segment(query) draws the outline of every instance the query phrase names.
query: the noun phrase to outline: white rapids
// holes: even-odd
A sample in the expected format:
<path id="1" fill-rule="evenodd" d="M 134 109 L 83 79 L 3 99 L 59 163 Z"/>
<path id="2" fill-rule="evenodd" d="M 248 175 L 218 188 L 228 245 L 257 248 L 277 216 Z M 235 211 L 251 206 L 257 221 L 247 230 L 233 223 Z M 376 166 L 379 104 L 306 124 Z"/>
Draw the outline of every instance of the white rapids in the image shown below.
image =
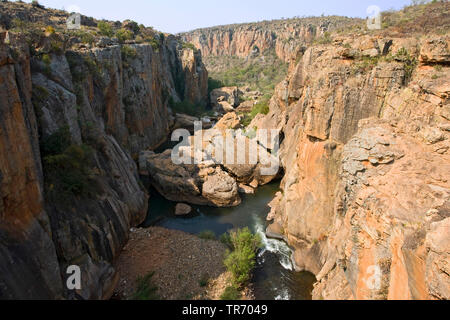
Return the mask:
<path id="1" fill-rule="evenodd" d="M 266 252 L 270 252 L 274 254 L 278 257 L 280 265 L 285 269 L 290 271 L 294 271 L 294 266 L 291 259 L 292 251 L 289 247 L 285 242 L 280 240 L 272 239 L 267 238 L 263 222 L 255 216 L 254 221 L 256 233 L 260 236 L 263 246 L 262 250 L 258 253 L 258 259 L 259 263 L 265 263 L 265 258 L 264 256 Z M 275 298 L 275 300 L 290 300 L 291 298 L 288 287 L 284 287 L 282 288 L 275 288 L 275 290 L 278 294 Z"/>

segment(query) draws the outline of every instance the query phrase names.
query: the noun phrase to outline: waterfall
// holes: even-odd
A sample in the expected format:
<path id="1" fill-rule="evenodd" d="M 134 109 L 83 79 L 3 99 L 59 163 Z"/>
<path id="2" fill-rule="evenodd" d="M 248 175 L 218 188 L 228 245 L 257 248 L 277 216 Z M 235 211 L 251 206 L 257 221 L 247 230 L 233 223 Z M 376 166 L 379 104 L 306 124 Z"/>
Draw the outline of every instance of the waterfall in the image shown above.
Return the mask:
<path id="1" fill-rule="evenodd" d="M 279 257 L 279 261 L 283 268 L 292 272 L 294 269 L 291 258 L 292 254 L 292 251 L 287 244 L 283 241 L 272 239 L 267 238 L 265 230 L 264 224 L 261 220 L 254 216 L 254 228 L 257 234 L 261 237 L 263 248 L 259 253 L 258 258 L 262 262 L 264 262 L 264 255 L 267 251 L 275 254 Z"/>

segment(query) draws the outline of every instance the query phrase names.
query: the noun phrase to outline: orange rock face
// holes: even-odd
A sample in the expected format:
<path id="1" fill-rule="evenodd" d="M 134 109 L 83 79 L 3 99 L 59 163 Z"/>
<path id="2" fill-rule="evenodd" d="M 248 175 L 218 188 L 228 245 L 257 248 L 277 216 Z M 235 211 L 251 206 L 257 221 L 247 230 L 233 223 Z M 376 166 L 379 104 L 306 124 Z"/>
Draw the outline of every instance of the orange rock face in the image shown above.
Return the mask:
<path id="1" fill-rule="evenodd" d="M 142 150 L 156 147 L 166 139 L 173 123 L 169 105 L 183 100 L 199 105 L 207 102 L 207 72 L 202 63 L 201 55 L 193 49 L 184 49 L 175 36 L 167 36 L 158 53 L 148 44 L 108 45 L 59 53 L 49 53 L 47 66 L 37 56 L 31 57 L 25 41 L 13 33 L 0 33 L 0 283 L 0 299 L 76 299 L 74 292 L 65 288 L 67 266 L 78 265 L 82 273 L 81 288 L 76 294 L 86 299 L 108 299 L 118 279 L 112 263 L 127 241 L 130 228 L 140 224 L 147 214 L 148 196 L 140 183 L 136 165 L 131 156 Z M 51 188 L 40 151 L 40 144 L 63 127 L 68 129 L 72 145 L 86 144 L 92 149 L 92 163 L 88 180 L 95 190 L 89 195 L 70 194 L 62 201 L 57 196 L 49 196 Z"/>
<path id="2" fill-rule="evenodd" d="M 258 54 L 268 50 L 274 50 L 279 58 L 286 62 L 290 62 L 300 45 L 310 43 L 317 37 L 323 36 L 324 32 L 333 30 L 339 27 L 358 23 L 359 19 L 353 19 L 338 17 L 332 19 L 322 18 L 310 18 L 274 21 L 249 24 L 234 25 L 197 30 L 190 32 L 181 34 L 184 41 L 194 44 L 201 51 L 204 56 L 235 56 L 243 58 Z"/>
<path id="3" fill-rule="evenodd" d="M 36 120 L 31 103 L 31 78 L 28 53 L 20 46 L 14 47 L 19 56 L 12 57 L 10 47 L 3 44 L 6 34 L 0 32 L 0 217 L 0 254 L 1 258 L 0 269 L 0 278 L 1 296 L 5 298 L 13 298 L 21 294 L 26 287 L 29 298 L 42 299 L 62 296 L 62 291 L 56 254 L 52 243 L 48 217 L 44 209 L 42 177 L 39 151 L 36 147 L 37 143 L 37 131 Z"/>
<path id="4" fill-rule="evenodd" d="M 277 86 L 275 95 L 272 99 L 270 113 L 264 117 L 256 117 L 251 125 L 260 128 L 281 128 L 285 137 L 280 151 L 285 174 L 282 184 L 283 194 L 274 201 L 269 219 L 278 226 L 276 230 L 284 230 L 284 236 L 295 249 L 294 258 L 298 269 L 312 271 L 318 279 L 314 292 L 314 298 L 335 299 L 448 299 L 450 284 L 447 269 L 449 258 L 448 242 L 450 238 L 448 230 L 450 194 L 449 111 L 450 74 L 447 64 L 448 38 L 424 39 L 386 39 L 366 37 L 358 39 L 335 39 L 334 45 L 316 46 L 308 49 L 298 64 L 292 68 L 288 78 Z M 402 48 L 421 61 L 409 80 L 406 65 L 400 60 L 392 59 Z M 368 54 L 375 55 L 377 61 L 369 67 L 361 65 L 360 58 Z M 428 63 L 441 63 L 439 67 L 432 67 Z"/>

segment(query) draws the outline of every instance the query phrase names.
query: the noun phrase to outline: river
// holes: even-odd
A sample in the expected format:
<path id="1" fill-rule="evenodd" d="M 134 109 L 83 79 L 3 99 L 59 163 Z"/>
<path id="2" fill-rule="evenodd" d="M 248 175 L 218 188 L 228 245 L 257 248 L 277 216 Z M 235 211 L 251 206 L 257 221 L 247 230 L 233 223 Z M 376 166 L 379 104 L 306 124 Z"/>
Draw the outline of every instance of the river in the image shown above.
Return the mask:
<path id="1" fill-rule="evenodd" d="M 195 213 L 185 217 L 177 217 L 174 213 L 176 203 L 167 200 L 154 190 L 150 190 L 151 196 L 149 203 L 149 213 L 142 227 L 157 226 L 183 231 L 194 235 L 206 230 L 213 231 L 218 237 L 231 229 L 248 227 L 254 232 L 259 234 L 263 242 L 263 248 L 259 253 L 252 283 L 254 293 L 256 300 L 310 300 L 315 278 L 310 272 L 294 272 L 291 260 L 291 250 L 284 242 L 266 238 L 265 231 L 267 225 L 265 219 L 270 210 L 268 204 L 274 197 L 279 188 L 279 184 L 273 183 L 259 188 L 254 195 L 242 195 L 242 203 L 239 207 L 227 208 L 217 208 L 197 206 L 193 206 Z"/>

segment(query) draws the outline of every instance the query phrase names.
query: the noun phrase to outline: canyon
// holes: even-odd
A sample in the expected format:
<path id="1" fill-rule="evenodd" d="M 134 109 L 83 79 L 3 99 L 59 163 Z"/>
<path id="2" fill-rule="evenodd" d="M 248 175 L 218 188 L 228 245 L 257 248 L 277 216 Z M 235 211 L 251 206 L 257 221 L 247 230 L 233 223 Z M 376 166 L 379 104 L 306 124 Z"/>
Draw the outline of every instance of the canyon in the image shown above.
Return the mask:
<path id="1" fill-rule="evenodd" d="M 267 236 L 284 240 L 293 250 L 292 261 L 297 271 L 308 271 L 316 276 L 312 299 L 416 299 L 450 299 L 450 99 L 450 38 L 447 31 L 404 33 L 397 24 L 376 32 L 362 29 L 363 20 L 340 17 L 303 18 L 201 29 L 178 35 L 162 34 L 128 21 L 109 24 L 135 35 L 126 41 L 98 34 L 90 41 L 82 41 L 89 35 L 54 32 L 64 25 L 69 13 L 18 3 L 2 2 L 0 40 L 0 299 L 109 299 L 120 281 L 115 265 L 128 241 L 132 230 L 147 218 L 149 193 L 140 176 L 148 176 L 149 184 L 168 200 L 202 206 L 231 207 L 240 205 L 242 195 L 281 178 L 281 189 L 269 205 Z M 239 129 L 243 141 L 234 136 L 234 143 L 257 144 L 260 162 L 236 166 L 217 163 L 218 154 L 209 154 L 211 160 L 189 165 L 175 165 L 171 158 L 171 149 L 157 153 L 175 128 L 185 128 L 192 135 L 192 122 L 201 119 L 177 113 L 178 105 L 194 104 L 199 110 L 211 104 L 222 111 L 213 127 L 200 133 L 210 143 L 216 134 L 227 136 L 226 130 Z M 235 87 L 208 91 L 208 65 L 203 59 L 228 56 L 256 60 L 270 50 L 289 67 L 285 79 L 277 84 L 268 104 L 268 111 L 257 113 L 247 125 L 243 120 L 256 101 L 239 101 L 244 94 L 258 98 L 260 94 Z M 248 133 L 257 128 L 280 131 L 279 173 L 260 175 L 266 159 L 273 157 L 273 144 Z M 67 267 L 78 264 L 82 271 L 82 290 L 73 291 L 66 289 Z M 430 3 L 427 12 L 442 18 L 435 21 L 449 29 L 449 3 Z M 30 35 L 11 27 L 18 18 L 29 22 L 42 21 L 46 31 Z M 99 21 L 83 16 L 81 22 L 86 33 L 96 30 Z M 192 145 L 184 149 L 194 158 L 200 156 Z M 200 146 L 201 155 L 208 153 L 205 146 Z"/>
<path id="2" fill-rule="evenodd" d="M 447 267 L 449 256 L 449 127 L 449 37 L 445 36 L 399 34 L 397 27 L 372 35 L 349 35 L 334 34 L 332 38 L 308 48 L 296 47 L 297 52 L 290 52 L 289 76 L 277 86 L 267 115 L 258 115 L 248 127 L 262 129 L 280 129 L 284 138 L 280 154 L 284 175 L 280 192 L 270 205 L 268 234 L 285 239 L 295 250 L 293 257 L 298 270 L 306 270 L 315 274 L 318 281 L 313 292 L 313 299 L 449 299 L 449 280 Z M 233 28 L 232 35 L 223 32 L 224 28 L 195 31 L 187 38 L 209 55 L 250 55 L 251 51 L 240 48 L 239 43 L 257 45 L 259 32 L 248 26 Z M 448 11 L 448 2 L 427 8 L 434 14 Z M 216 50 L 217 38 L 228 44 L 223 51 Z M 448 23 L 448 16 L 444 14 L 442 24 Z M 375 286 L 372 281 L 377 273 L 378 281 Z M 277 50 L 279 58 L 286 57 Z"/>
<path id="3" fill-rule="evenodd" d="M 299 270 L 308 270 L 315 274 L 318 281 L 314 290 L 315 299 L 448 299 L 448 276 L 445 270 L 448 259 L 449 187 L 448 181 L 449 117 L 448 92 L 449 88 L 448 55 L 449 38 L 415 39 L 389 39 L 366 36 L 355 40 L 351 38 L 336 38 L 332 44 L 309 48 L 285 81 L 278 86 L 270 104 L 269 115 L 256 117 L 250 126 L 261 128 L 277 126 L 285 133 L 285 139 L 282 145 L 281 157 L 285 173 L 281 191 L 271 205 L 269 230 L 284 237 L 295 248 L 294 259 Z M 372 69 L 355 71 L 360 58 L 371 50 L 376 58 Z M 418 66 L 408 79 L 406 52 L 417 58 Z M 374 268 L 380 272 L 381 280 L 376 290 L 369 285 Z M 436 69 L 442 72 L 436 77 Z"/>

